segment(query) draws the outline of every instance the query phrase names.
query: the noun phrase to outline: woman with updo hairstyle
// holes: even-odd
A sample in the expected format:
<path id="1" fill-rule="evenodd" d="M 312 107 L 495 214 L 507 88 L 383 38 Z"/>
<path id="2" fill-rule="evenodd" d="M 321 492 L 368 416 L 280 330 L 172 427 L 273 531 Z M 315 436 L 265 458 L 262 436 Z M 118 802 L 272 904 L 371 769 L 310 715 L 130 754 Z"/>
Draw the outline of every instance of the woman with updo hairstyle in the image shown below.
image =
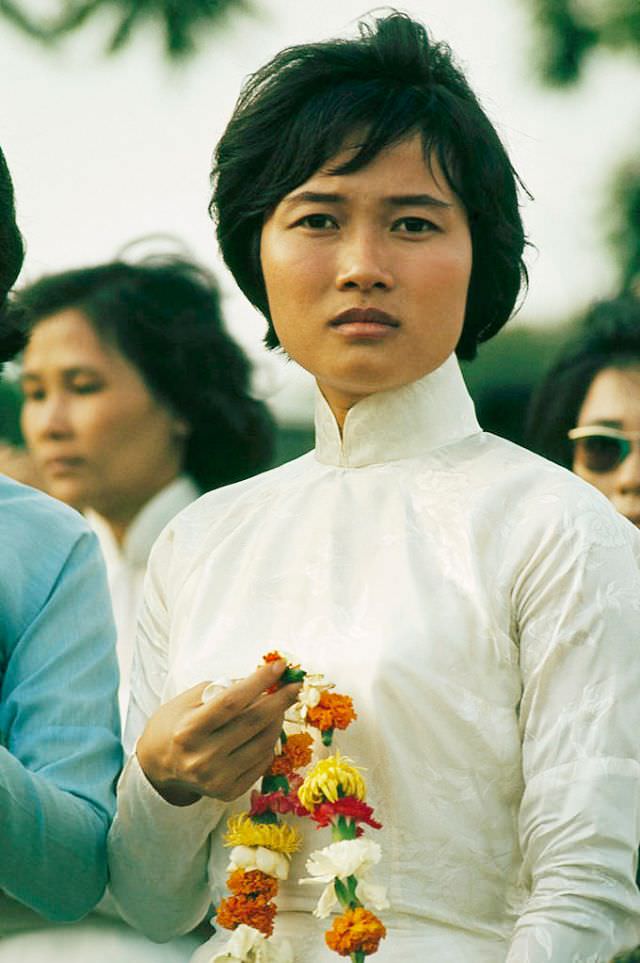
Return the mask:
<path id="1" fill-rule="evenodd" d="M 529 445 L 537 452 L 571 470 L 600 490 L 633 524 L 640 528 L 640 297 L 629 290 L 615 298 L 596 302 L 587 312 L 573 336 L 564 346 L 533 397 L 528 415 L 527 436 Z"/>
<path id="2" fill-rule="evenodd" d="M 223 328 L 217 284 L 201 268 L 177 258 L 154 258 L 138 264 L 114 262 L 44 277 L 18 292 L 12 311 L 28 338 L 22 364 L 22 430 L 47 492 L 83 511 L 98 534 L 108 566 L 118 631 L 122 714 L 126 711 L 133 640 L 144 571 L 151 545 L 165 524 L 202 492 L 242 479 L 269 466 L 273 452 L 273 424 L 265 405 L 249 395 L 250 366 L 246 356 Z"/>
<path id="3" fill-rule="evenodd" d="M 332 963 L 335 951 L 358 962 L 374 952 L 379 963 L 559 963 L 605 960 L 640 937 L 640 897 L 634 881 L 640 790 L 640 661 L 637 657 L 640 542 L 635 531 L 589 485 L 533 454 L 481 430 L 458 365 L 509 320 L 525 277 L 517 178 L 504 147 L 446 45 L 434 42 L 416 20 L 395 12 L 361 23 L 358 37 L 289 47 L 249 78 L 215 152 L 212 205 L 222 254 L 241 288 L 267 319 L 267 340 L 315 376 L 316 449 L 287 465 L 204 496 L 167 527 L 153 549 L 137 646 L 139 666 L 125 742 L 131 754 L 123 772 L 109 845 L 112 892 L 126 917 L 158 941 L 189 928 L 220 901 L 216 934 L 194 954 L 193 963 L 268 960 L 272 963 Z M 309 820 L 298 820 L 302 843 L 284 867 L 260 844 L 262 823 L 279 822 L 280 795 L 251 796 L 252 788 L 270 766 L 286 709 L 298 698 L 297 684 L 274 687 L 285 666 L 262 658 L 276 649 L 353 697 L 358 720 L 339 736 L 339 751 L 363 771 L 369 803 L 382 826 L 373 842 L 342 838 L 329 853 Z M 268 943 L 238 896 L 253 871 L 279 877 L 274 934 Z M 357 833 L 356 789 L 340 797 L 334 759 L 322 785 L 336 833 Z M 226 818 L 251 809 L 255 818 L 245 836 Z M 362 891 L 348 872 L 351 859 L 370 877 Z M 348 907 L 332 922 L 328 919 L 334 894 Z M 322 872 L 323 892 L 297 882 Z"/>

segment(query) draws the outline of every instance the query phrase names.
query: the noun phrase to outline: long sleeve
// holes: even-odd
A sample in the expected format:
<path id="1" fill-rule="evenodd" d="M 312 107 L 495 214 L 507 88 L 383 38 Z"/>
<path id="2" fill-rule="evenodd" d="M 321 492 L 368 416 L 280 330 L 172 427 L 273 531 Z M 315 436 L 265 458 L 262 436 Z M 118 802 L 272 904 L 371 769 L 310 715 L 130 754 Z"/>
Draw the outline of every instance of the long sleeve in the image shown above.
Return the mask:
<path id="1" fill-rule="evenodd" d="M 151 556 L 133 665 L 131 696 L 125 743 L 132 752 L 119 783 L 117 813 L 109 837 L 110 890 L 124 919 L 155 941 L 164 942 L 193 928 L 203 919 L 210 902 L 207 869 L 210 835 L 226 809 L 225 804 L 206 797 L 188 807 L 176 807 L 166 802 L 148 782 L 135 757 L 135 743 L 149 718 L 161 703 L 169 656 L 167 600 L 164 582 L 171 579 L 171 535 L 161 537 Z"/>
<path id="2" fill-rule="evenodd" d="M 634 549 L 635 533 L 628 524 L 587 498 L 555 525 L 547 504 L 546 528 L 529 547 L 529 562 L 514 586 L 523 679 L 523 693 L 520 708 L 525 789 L 520 810 L 520 836 L 524 874 L 531 894 L 516 925 L 507 959 L 511 963 L 604 963 L 616 952 L 640 942 L 640 898 L 634 882 L 640 824 L 640 576 Z"/>
<path id="3" fill-rule="evenodd" d="M 26 511 L 22 526 L 3 523 L 4 551 L 0 617 L 4 661 L 1 667 L 0 744 L 0 890 L 51 920 L 70 921 L 81 917 L 96 905 L 106 886 L 106 833 L 115 808 L 114 784 L 122 762 L 116 701 L 117 681 L 113 627 L 103 564 L 95 538 L 73 512 L 68 517 L 72 537 L 60 537 L 56 505 L 53 527 L 48 509 L 39 520 Z M 27 541 L 32 560 L 20 565 Z"/>

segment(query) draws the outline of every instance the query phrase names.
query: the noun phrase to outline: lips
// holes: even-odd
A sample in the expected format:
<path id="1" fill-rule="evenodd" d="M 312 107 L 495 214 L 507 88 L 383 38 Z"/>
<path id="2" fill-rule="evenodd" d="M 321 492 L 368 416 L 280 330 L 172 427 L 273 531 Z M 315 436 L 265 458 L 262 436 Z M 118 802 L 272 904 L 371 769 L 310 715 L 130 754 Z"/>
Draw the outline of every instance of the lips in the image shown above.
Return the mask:
<path id="1" fill-rule="evenodd" d="M 384 311 L 374 308 L 351 308 L 342 312 L 330 321 L 330 327 L 341 327 L 345 325 L 379 325 L 387 327 L 396 328 L 400 327 L 400 322 L 391 315 Z"/>
<path id="2" fill-rule="evenodd" d="M 83 464 L 83 459 L 77 456 L 55 456 L 45 459 L 42 463 L 42 467 L 48 474 L 56 476 L 66 474 L 75 470 Z"/>

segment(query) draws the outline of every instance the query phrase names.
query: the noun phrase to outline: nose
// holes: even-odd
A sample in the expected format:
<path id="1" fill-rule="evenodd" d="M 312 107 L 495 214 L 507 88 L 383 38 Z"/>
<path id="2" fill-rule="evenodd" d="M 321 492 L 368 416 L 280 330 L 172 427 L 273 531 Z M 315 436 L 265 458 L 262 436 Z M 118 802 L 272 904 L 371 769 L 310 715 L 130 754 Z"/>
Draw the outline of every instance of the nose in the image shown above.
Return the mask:
<path id="1" fill-rule="evenodd" d="M 342 242 L 336 276 L 336 287 L 340 290 L 358 290 L 366 292 L 376 289 L 387 290 L 394 287 L 394 278 L 384 246 L 372 231 L 352 231 Z"/>
<path id="2" fill-rule="evenodd" d="M 72 435 L 72 430 L 67 402 L 63 396 L 58 394 L 51 394 L 44 400 L 36 405 L 28 403 L 23 410 L 23 428 L 27 443 L 53 439 L 64 439 Z"/>
<path id="3" fill-rule="evenodd" d="M 633 444 L 632 450 L 619 467 L 616 476 L 616 487 L 621 494 L 640 494 L 640 440 L 636 440 Z"/>

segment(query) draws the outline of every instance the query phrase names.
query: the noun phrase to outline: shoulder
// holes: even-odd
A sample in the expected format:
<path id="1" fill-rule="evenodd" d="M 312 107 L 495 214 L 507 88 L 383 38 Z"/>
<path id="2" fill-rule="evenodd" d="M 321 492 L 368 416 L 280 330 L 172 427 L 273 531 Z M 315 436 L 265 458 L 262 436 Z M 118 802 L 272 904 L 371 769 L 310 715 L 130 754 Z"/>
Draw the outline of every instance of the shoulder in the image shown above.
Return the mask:
<path id="1" fill-rule="evenodd" d="M 294 460 L 250 478 L 206 493 L 174 517 L 164 529 L 155 544 L 150 557 L 151 568 L 162 566 L 170 578 L 170 566 L 176 573 L 179 568 L 184 575 L 184 566 L 191 568 L 220 540 L 242 526 L 249 526 L 266 513 L 281 499 L 287 497 L 287 491 L 304 483 L 311 473 L 322 470 L 310 452 Z"/>
<path id="2" fill-rule="evenodd" d="M 637 559 L 640 555 L 640 532 L 616 511 L 604 495 L 570 471 L 510 442 L 484 432 L 477 440 L 469 454 L 481 501 L 485 501 L 492 514 L 500 516 L 500 528 L 527 553 L 535 550 L 538 555 L 543 551 L 570 545 L 573 553 L 593 547 L 611 548 L 624 547 Z"/>
<path id="3" fill-rule="evenodd" d="M 25 563 L 38 546 L 46 545 L 47 555 L 51 552 L 67 554 L 72 546 L 81 538 L 90 532 L 88 525 L 81 515 L 76 511 L 41 492 L 0 475 L 0 523 L 5 544 L 16 552 L 21 549 L 31 549 L 20 557 Z M 8 561 L 3 553 L 3 565 Z"/>
<path id="4" fill-rule="evenodd" d="M 87 524 L 79 513 L 36 490 L 0 475 L 0 530 L 2 534 L 2 551 L 0 555 L 0 621 L 5 639 L 20 631 L 41 608 L 59 583 L 70 557 L 79 547 L 80 543 L 85 543 L 83 557 L 88 553 L 99 559 L 97 543 Z"/>

